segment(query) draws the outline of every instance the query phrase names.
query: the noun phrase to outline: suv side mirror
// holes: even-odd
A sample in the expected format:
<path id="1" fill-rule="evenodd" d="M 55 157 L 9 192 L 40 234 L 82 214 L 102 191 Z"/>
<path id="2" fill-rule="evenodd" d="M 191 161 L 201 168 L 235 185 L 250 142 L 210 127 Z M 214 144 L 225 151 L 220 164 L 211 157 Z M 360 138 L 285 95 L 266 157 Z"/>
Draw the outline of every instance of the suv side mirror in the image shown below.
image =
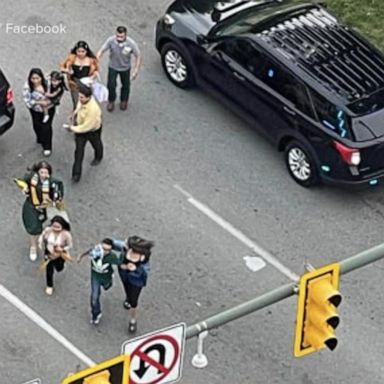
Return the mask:
<path id="1" fill-rule="evenodd" d="M 209 41 L 208 37 L 205 36 L 201 34 L 198 34 L 196 38 L 198 43 L 201 44 L 207 44 Z"/>

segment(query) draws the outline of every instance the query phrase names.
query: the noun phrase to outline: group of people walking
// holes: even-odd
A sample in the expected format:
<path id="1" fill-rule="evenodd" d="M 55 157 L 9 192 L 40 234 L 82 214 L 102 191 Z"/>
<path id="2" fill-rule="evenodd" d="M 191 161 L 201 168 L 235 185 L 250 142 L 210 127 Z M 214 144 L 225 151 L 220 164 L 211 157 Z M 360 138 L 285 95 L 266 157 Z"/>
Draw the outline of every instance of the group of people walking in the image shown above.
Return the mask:
<path id="1" fill-rule="evenodd" d="M 103 144 L 101 140 L 101 133 L 103 124 L 101 108 L 95 94 L 94 82 L 99 78 L 99 62 L 104 52 L 109 51 L 110 57 L 108 72 L 108 100 L 107 111 L 112 112 L 115 108 L 117 79 L 119 75 L 121 82 L 120 109 L 125 111 L 128 107 L 131 80 L 136 78 L 141 64 L 141 55 L 137 44 L 127 36 L 127 29 L 121 26 L 116 29 L 115 35 L 107 39 L 95 56 L 85 41 L 79 41 L 61 65 L 59 71 L 52 71 L 47 78 L 39 67 L 31 69 L 23 94 L 25 103 L 30 112 L 37 143 L 42 145 L 44 157 L 52 154 L 52 126 L 56 110 L 65 92 L 70 91 L 73 104 L 73 110 L 67 128 L 74 133 L 76 146 L 72 174 L 72 181 L 77 182 L 81 179 L 83 157 L 86 144 L 89 140 L 94 150 L 94 158 L 91 165 L 98 165 L 103 157 Z M 29 254 L 31 261 L 37 261 L 41 250 L 42 260 L 38 270 L 45 271 L 46 281 L 46 295 L 51 296 L 54 292 L 54 275 L 64 270 L 66 263 L 74 261 L 71 252 L 73 245 L 70 222 L 64 208 L 64 187 L 62 181 L 55 178 L 50 164 L 46 161 L 40 161 L 29 169 L 25 176 L 14 181 L 26 196 L 22 211 L 23 224 L 30 237 Z M 114 264 L 116 266 L 125 292 L 124 308 L 130 312 L 129 332 L 136 332 L 138 300 L 142 289 L 147 283 L 151 250 L 155 243 L 137 236 L 130 236 L 123 240 L 106 238 L 77 257 L 79 264 L 85 256 L 90 260 L 91 276 L 91 323 L 95 325 L 99 324 L 102 314 L 100 298 L 102 290 L 109 290 L 113 283 Z M 135 64 L 132 69 L 132 54 L 135 58 Z M 46 221 L 48 225 L 44 228 Z"/>
<path id="2" fill-rule="evenodd" d="M 100 93 L 100 60 L 105 52 L 109 52 L 108 76 L 107 87 L 108 99 L 107 110 L 112 113 L 115 107 L 117 82 L 119 76 L 121 84 L 120 101 L 120 109 L 125 112 L 128 108 L 131 81 L 136 78 L 142 62 L 140 50 L 135 41 L 127 36 L 127 28 L 123 26 L 118 26 L 114 35 L 108 38 L 95 55 L 86 41 L 78 41 L 69 54 L 61 64 L 58 71 L 52 71 L 47 78 L 39 67 L 31 69 L 23 91 L 24 101 L 30 112 L 37 143 L 43 147 L 43 156 L 50 156 L 52 152 L 52 126 L 56 111 L 66 90 L 70 91 L 73 105 L 73 109 L 69 118 L 69 124 L 65 124 L 66 128 L 74 133 L 76 146 L 72 174 L 73 181 L 77 182 L 81 179 L 82 165 L 86 143 L 90 142 L 94 150 L 94 159 L 90 165 L 98 165 L 103 157 L 103 145 L 101 137 L 103 118 L 99 102 L 95 96 Z"/>

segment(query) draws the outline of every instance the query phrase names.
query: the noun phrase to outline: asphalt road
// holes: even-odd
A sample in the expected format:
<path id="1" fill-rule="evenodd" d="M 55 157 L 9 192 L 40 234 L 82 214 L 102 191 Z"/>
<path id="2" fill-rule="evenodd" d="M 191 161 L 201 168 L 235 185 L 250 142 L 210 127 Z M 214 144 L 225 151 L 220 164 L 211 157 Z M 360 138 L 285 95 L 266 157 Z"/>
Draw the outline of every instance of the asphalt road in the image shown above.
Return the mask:
<path id="1" fill-rule="evenodd" d="M 139 43 L 144 55 L 144 66 L 133 86 L 129 112 L 106 113 L 104 126 L 105 160 L 98 168 L 88 167 L 93 155 L 88 147 L 82 181 L 74 186 L 69 182 L 74 145 L 72 135 L 60 128 L 71 108 L 68 94 L 55 121 L 53 154 L 50 160 L 57 176 L 65 181 L 68 209 L 72 221 L 76 254 L 107 235 L 123 239 L 129 234 L 139 234 L 155 240 L 150 284 L 143 293 L 138 335 L 182 321 L 189 324 L 290 281 L 284 273 L 269 264 L 256 273 L 246 267 L 243 257 L 256 255 L 244 244 L 191 203 L 181 188 L 269 252 L 291 272 L 300 275 L 305 261 L 318 266 L 343 259 L 382 242 L 382 223 L 384 215 L 383 188 L 357 192 L 326 188 L 307 190 L 296 185 L 287 174 L 281 156 L 249 126 L 213 99 L 198 90 L 185 92 L 170 85 L 162 72 L 158 55 L 153 46 L 153 28 L 167 1 L 132 0 L 128 2 L 92 0 L 86 2 L 43 0 L 36 2 L 20 1 L 1 3 L 0 24 L 0 65 L 15 88 L 17 115 L 15 127 L 0 139 L 1 183 L 0 284 L 23 301 L 91 360 L 98 362 L 117 355 L 123 342 L 128 339 L 126 313 L 122 306 L 123 294 L 119 281 L 103 298 L 104 318 L 96 329 L 89 324 L 89 265 L 68 265 L 66 271 L 57 277 L 55 295 L 49 298 L 44 295 L 44 278 L 37 273 L 37 264 L 29 262 L 27 238 L 21 224 L 22 198 L 11 178 L 23 175 L 27 166 L 42 157 L 34 142 L 29 114 L 22 102 L 21 89 L 31 67 L 40 66 L 47 72 L 57 66 L 77 40 L 84 39 L 96 50 L 117 24 L 128 24 L 130 35 Z M 187 342 L 182 383 L 295 383 L 359 383 L 380 384 L 383 379 L 384 311 L 381 306 L 383 262 L 380 262 L 341 278 L 341 324 L 337 332 L 341 343 L 333 353 L 326 351 L 301 359 L 292 356 L 296 299 L 292 298 L 216 330 L 205 341 L 209 366 L 203 370 L 194 369 L 189 362 L 196 349 L 196 341 Z M 69 373 L 86 364 L 0 296 L 0 382 L 19 384 L 39 376 L 44 384 L 56 384 Z M 66 25 L 67 32 L 59 35 L 24 35 L 5 32 L 5 23 L 21 24 Z M 101 76 L 106 77 L 106 61 Z"/>

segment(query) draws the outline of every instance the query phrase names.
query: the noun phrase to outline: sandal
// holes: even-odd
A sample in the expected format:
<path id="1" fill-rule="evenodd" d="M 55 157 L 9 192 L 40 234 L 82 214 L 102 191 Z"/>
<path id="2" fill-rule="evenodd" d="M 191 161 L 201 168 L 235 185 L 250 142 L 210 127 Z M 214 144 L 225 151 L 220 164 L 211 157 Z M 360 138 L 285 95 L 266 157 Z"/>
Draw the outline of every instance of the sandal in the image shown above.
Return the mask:
<path id="1" fill-rule="evenodd" d="M 130 320 L 128 328 L 128 332 L 131 333 L 132 333 L 136 332 L 137 326 L 137 321 L 135 320 Z"/>

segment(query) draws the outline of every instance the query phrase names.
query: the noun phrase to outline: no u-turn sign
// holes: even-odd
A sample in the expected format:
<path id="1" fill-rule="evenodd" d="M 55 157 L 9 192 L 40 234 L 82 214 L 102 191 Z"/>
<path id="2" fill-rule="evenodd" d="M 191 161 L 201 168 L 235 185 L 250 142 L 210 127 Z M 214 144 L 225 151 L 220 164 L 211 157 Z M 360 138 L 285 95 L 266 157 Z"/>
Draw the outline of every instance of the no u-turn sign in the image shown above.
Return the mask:
<path id="1" fill-rule="evenodd" d="M 173 383 L 181 379 L 182 373 L 182 367 L 185 338 L 185 333 L 186 325 L 181 323 L 125 342 L 122 347 L 122 354 L 130 354 L 130 384 L 158 384 Z"/>

